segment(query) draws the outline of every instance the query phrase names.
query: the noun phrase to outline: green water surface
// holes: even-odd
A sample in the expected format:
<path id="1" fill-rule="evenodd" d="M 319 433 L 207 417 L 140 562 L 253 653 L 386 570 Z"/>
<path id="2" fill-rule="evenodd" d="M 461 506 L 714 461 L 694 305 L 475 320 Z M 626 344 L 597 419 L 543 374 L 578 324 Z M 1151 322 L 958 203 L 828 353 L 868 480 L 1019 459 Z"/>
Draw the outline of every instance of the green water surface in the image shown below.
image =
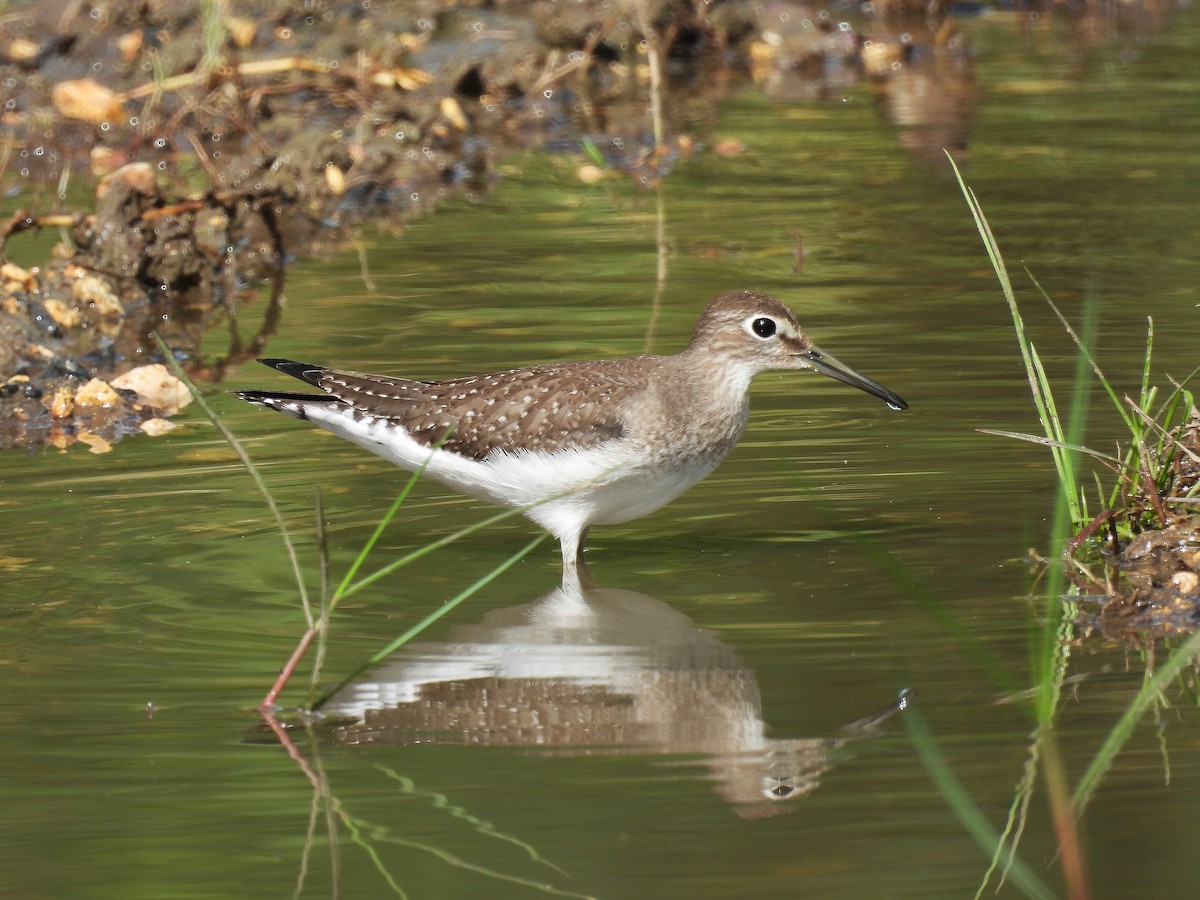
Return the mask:
<path id="1" fill-rule="evenodd" d="M 1031 718 L 1018 703 L 997 704 L 1011 686 L 1026 687 L 1031 546 L 1044 551 L 1056 487 L 1043 449 L 978 433 L 977 428 L 1037 430 L 1007 310 L 949 170 L 908 149 L 874 88 L 864 83 L 826 101 L 769 100 L 751 86 L 731 91 L 704 141 L 736 137 L 746 148 L 738 157 L 703 154 L 676 167 L 657 194 L 620 177 L 586 187 L 574 177 L 578 160 L 532 154 L 507 163 L 496 191 L 478 203 L 455 198 L 401 234 L 364 235 L 358 247 L 290 269 L 284 320 L 267 354 L 430 380 L 532 362 L 679 350 L 704 304 L 723 290 L 753 287 L 786 300 L 819 345 L 900 393 L 911 405 L 902 415 L 843 385 L 802 372 L 759 377 L 747 436 L 719 470 L 675 503 L 644 520 L 593 532 L 591 564 L 602 585 L 643 594 L 688 620 L 758 694 L 770 738 L 827 738 L 911 688 L 953 769 L 993 826 L 1001 827 L 1023 766 Z M 936 791 L 899 721 L 832 751 L 818 785 L 774 816 L 740 816 L 701 757 L 660 747 L 541 753 L 534 743 L 311 745 L 297 738 L 337 801 L 336 850 L 322 816 L 309 836 L 314 784 L 280 746 L 256 733 L 254 707 L 304 629 L 289 566 L 262 500 L 217 431 L 192 407 L 167 437 L 126 439 L 101 458 L 80 447 L 0 455 L 0 730 L 0 894 L 18 897 L 392 897 L 450 898 L 567 895 L 612 898 L 972 897 L 989 863 Z M 1063 25 L 1032 32 L 1003 17 L 970 22 L 978 95 L 962 165 L 1011 264 L 1032 332 L 1065 396 L 1075 352 L 1020 271 L 1027 264 L 1070 318 L 1099 305 L 1098 356 L 1120 390 L 1137 389 L 1148 315 L 1156 327 L 1155 378 L 1183 375 L 1197 364 L 1200 269 L 1200 83 L 1195 62 L 1200 20 L 1194 8 L 1160 30 L 1078 39 Z M 1192 896 L 1200 804 L 1196 710 L 1181 706 L 1139 727 L 1081 823 L 1096 898 Z M 237 401 L 227 390 L 285 385 L 285 378 L 251 362 L 205 392 L 262 467 L 298 540 L 310 586 L 318 583 L 312 509 L 320 485 L 333 571 L 339 578 L 403 482 L 397 470 L 346 443 Z M 477 534 L 352 597 L 336 612 L 326 667 L 331 681 L 521 547 L 536 529 L 516 518 Z M 1094 638 L 1075 651 L 1070 671 L 1088 676 L 1064 709 L 1062 747 L 1070 776 L 1084 767 L 1142 680 L 1139 656 Z M 558 551 L 548 542 L 426 634 L 424 647 L 548 592 L 558 583 Z M 378 547 L 382 562 L 491 514 L 479 504 L 423 484 Z M 1035 797 L 1019 852 L 1054 895 L 1063 893 L 1046 805 Z M 978 639 L 1010 681 L 1003 683 L 929 611 L 931 602 Z M 1088 441 L 1107 449 L 1120 432 L 1096 395 Z M 696 685 L 676 702 L 708 709 L 717 690 Z M 666 278 L 655 298 L 661 224 Z M 797 273 L 795 231 L 803 235 L 805 262 Z"/>

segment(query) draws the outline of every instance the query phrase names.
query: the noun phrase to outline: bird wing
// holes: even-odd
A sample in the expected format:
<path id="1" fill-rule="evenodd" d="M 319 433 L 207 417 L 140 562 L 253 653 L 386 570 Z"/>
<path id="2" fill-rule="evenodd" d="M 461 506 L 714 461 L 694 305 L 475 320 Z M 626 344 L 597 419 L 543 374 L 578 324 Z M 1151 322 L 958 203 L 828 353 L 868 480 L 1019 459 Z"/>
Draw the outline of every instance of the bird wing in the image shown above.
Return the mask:
<path id="1" fill-rule="evenodd" d="M 317 367 L 305 367 L 303 375 L 291 371 L 366 415 L 376 416 L 402 426 L 420 443 L 430 447 L 443 438 L 442 448 L 473 459 L 482 459 L 496 451 L 553 451 L 568 448 L 588 449 L 623 436 L 627 430 L 619 409 L 646 389 L 645 375 L 653 374 L 653 356 L 622 360 L 620 368 L 607 361 L 549 364 L 433 383 Z"/>

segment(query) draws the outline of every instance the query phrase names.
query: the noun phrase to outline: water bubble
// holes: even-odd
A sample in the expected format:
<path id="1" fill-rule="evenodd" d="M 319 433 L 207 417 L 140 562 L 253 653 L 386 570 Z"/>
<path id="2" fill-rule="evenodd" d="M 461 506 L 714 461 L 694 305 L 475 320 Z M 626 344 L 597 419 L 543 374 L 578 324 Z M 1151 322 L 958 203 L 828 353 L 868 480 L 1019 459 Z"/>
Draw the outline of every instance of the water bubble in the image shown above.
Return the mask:
<path id="1" fill-rule="evenodd" d="M 136 127 L 139 123 L 139 117 L 135 116 L 131 116 L 129 120 L 129 126 Z"/>
<path id="2" fill-rule="evenodd" d="M 167 146 L 167 142 L 165 138 L 159 136 L 154 142 L 154 146 L 158 149 L 163 149 Z"/>
<path id="3" fill-rule="evenodd" d="M 547 89 L 543 91 L 543 96 L 548 100 L 553 98 L 553 89 Z"/>
<path id="4" fill-rule="evenodd" d="M 101 131 L 105 132 L 109 131 L 111 127 L 109 122 L 103 122 L 100 126 Z"/>
<path id="5" fill-rule="evenodd" d="M 410 195 L 410 199 L 414 202 L 418 202 L 420 198 L 419 192 L 414 191 Z"/>
<path id="6" fill-rule="evenodd" d="M 157 164 L 157 168 L 161 171 L 165 171 L 167 169 L 167 165 L 165 161 L 159 161 Z"/>
<path id="7" fill-rule="evenodd" d="M 402 141 L 405 139 L 405 131 L 398 131 L 394 134 L 396 139 Z"/>

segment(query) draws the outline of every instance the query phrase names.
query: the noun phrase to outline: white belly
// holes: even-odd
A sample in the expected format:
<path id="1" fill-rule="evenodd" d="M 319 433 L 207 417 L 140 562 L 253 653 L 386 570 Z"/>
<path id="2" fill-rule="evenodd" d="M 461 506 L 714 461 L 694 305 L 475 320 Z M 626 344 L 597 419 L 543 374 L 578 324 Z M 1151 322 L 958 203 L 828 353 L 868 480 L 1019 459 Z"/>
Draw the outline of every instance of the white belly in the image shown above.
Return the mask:
<path id="1" fill-rule="evenodd" d="M 504 507 L 527 508 L 524 513 L 557 537 L 576 533 L 593 524 L 618 524 L 656 511 L 708 474 L 723 459 L 724 451 L 686 460 L 667 460 L 653 466 L 625 442 L 616 439 L 598 448 L 543 451 L 494 452 L 483 460 L 474 460 L 443 450 L 430 450 L 384 420 L 354 417 L 345 407 L 323 404 L 309 404 L 305 411 L 307 419 L 411 472 L 425 465 L 425 475 L 460 493 Z"/>

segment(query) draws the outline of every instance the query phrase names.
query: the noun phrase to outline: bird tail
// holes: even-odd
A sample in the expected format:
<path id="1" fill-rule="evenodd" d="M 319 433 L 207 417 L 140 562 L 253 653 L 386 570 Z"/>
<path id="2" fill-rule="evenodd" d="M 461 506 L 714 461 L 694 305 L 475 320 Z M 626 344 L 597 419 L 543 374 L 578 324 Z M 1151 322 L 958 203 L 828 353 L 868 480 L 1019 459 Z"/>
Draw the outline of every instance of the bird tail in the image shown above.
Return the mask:
<path id="1" fill-rule="evenodd" d="M 338 403 L 337 399 L 330 395 L 268 390 L 244 390 L 235 392 L 238 397 L 250 403 L 272 409 L 298 419 L 308 419 L 307 407 L 312 404 L 323 404 Z M 319 386 L 319 379 L 325 367 L 307 364 L 288 359 L 264 358 L 257 361 L 315 386 Z"/>
<path id="2" fill-rule="evenodd" d="M 283 358 L 261 358 L 256 361 L 314 386 L 319 386 L 319 380 L 327 367 L 305 363 Z"/>
<path id="3" fill-rule="evenodd" d="M 313 404 L 331 404 L 339 402 L 333 397 L 326 394 L 310 394 L 306 393 L 259 390 L 242 390 L 234 393 L 241 399 L 256 405 L 271 409 L 302 420 L 308 418 L 307 407 Z"/>

